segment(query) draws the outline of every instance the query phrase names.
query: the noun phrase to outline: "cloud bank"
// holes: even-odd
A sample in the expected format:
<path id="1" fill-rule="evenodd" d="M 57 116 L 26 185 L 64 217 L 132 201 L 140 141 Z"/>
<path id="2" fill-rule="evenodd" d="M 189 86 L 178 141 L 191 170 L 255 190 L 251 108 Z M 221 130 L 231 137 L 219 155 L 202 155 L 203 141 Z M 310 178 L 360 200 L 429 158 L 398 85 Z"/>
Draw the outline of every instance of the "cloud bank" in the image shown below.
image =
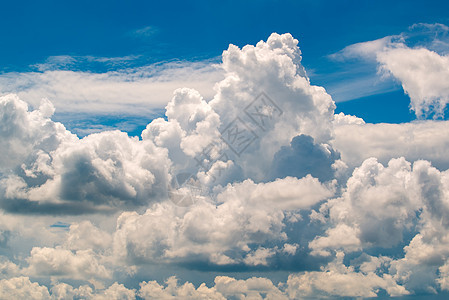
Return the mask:
<path id="1" fill-rule="evenodd" d="M 449 175 L 446 150 L 448 122 L 428 120 L 406 124 L 368 124 L 355 116 L 334 113 L 335 103 L 324 88 L 312 85 L 302 65 L 298 41 L 289 34 L 274 33 L 267 40 L 240 48 L 231 44 L 223 54 L 224 79 L 215 84 L 215 95 L 209 99 L 193 88 L 177 88 L 165 109 L 165 117 L 153 120 L 143 131 L 140 139 L 119 131 L 105 131 L 80 138 L 52 119 L 56 108 L 46 99 L 34 110 L 19 96 L 11 94 L 0 97 L 0 148 L 5 155 L 0 159 L 0 288 L 0 298 L 59 299 L 154 299 L 231 299 L 235 298 L 298 299 L 304 298 L 397 296 L 421 293 L 443 293 L 449 289 L 448 217 L 449 213 Z M 428 84 L 421 89 L 404 77 L 404 89 L 410 95 L 412 106 L 418 114 L 439 113 L 432 97 L 426 99 Z M 351 49 L 366 56 L 376 50 L 388 57 L 397 49 L 412 57 L 430 53 L 391 44 L 390 38 Z M 439 78 L 444 71 L 444 56 L 429 54 L 436 66 L 426 71 Z M 409 61 L 393 60 L 414 70 L 418 79 L 422 70 L 413 67 L 416 57 Z M 180 272 L 177 276 L 156 277 L 172 268 Z M 189 274 L 207 274 L 209 280 L 196 279 Z M 439 106 L 444 107 L 445 99 L 438 98 Z M 424 94 L 413 94 L 416 87 Z"/>

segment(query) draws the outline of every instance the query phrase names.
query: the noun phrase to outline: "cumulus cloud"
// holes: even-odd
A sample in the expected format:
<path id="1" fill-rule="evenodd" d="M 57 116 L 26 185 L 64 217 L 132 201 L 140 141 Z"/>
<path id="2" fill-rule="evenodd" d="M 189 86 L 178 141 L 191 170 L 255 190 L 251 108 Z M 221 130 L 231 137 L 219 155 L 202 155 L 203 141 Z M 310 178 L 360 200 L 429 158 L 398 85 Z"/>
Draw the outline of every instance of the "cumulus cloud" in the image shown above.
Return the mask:
<path id="1" fill-rule="evenodd" d="M 81 140 L 66 130 L 61 123 L 54 122 L 49 119 L 55 108 L 48 101 L 44 101 L 38 110 L 29 111 L 27 104 L 13 95 L 0 97 L 2 120 L 2 136 L 1 147 L 5 154 L 0 183 L 2 194 L 1 206 L 6 210 L 22 212 L 49 213 L 57 212 L 71 214 L 75 214 L 87 211 L 108 211 L 114 206 L 140 206 L 157 196 L 161 198 L 166 190 L 165 183 L 168 179 L 169 161 L 165 150 L 157 147 L 149 141 L 142 142 L 135 138 L 131 138 L 125 133 L 116 131 L 93 134 Z"/>
<path id="2" fill-rule="evenodd" d="M 21 298 L 32 299 L 50 299 L 50 295 L 47 288 L 45 286 L 41 286 L 35 282 L 31 282 L 28 277 L 15 277 L 13 278 L 0 280 L 0 297 L 6 299 L 16 298 L 17 299 Z"/>
<path id="3" fill-rule="evenodd" d="M 67 277 L 75 279 L 88 279 L 97 277 L 100 278 L 107 278 L 111 276 L 107 269 L 99 261 L 99 257 L 91 250 L 79 250 L 73 252 L 69 250 L 57 247 L 58 248 L 40 248 L 36 247 L 32 249 L 29 259 L 27 259 L 29 266 L 24 272 L 36 276 L 56 276 Z"/>
<path id="4" fill-rule="evenodd" d="M 297 46 L 298 41 L 288 34 L 281 35 L 272 34 L 266 42 L 261 41 L 255 46 L 248 45 L 240 49 L 232 44 L 223 55 L 223 68 L 226 73 L 225 79 L 218 84 L 217 94 L 211 102 L 211 105 L 220 116 L 222 125 L 226 126 L 237 117 L 245 118 L 239 113 L 246 108 L 248 114 L 254 116 L 255 122 L 249 122 L 254 129 L 256 125 L 263 131 L 260 135 L 260 140 L 256 141 L 255 145 L 259 146 L 259 150 L 248 151 L 245 157 L 249 161 L 251 156 L 268 158 L 278 150 L 279 146 L 288 145 L 292 138 L 302 133 L 313 137 L 317 143 L 327 142 L 332 135 L 331 123 L 335 106 L 331 98 L 322 87 L 312 86 L 301 64 L 301 52 Z M 263 108 L 264 104 L 271 107 L 271 115 L 266 113 L 264 118 L 257 118 L 256 108 Z M 261 91 L 266 93 L 266 97 L 256 98 Z M 276 103 L 277 107 L 268 104 L 270 100 Z M 279 109 L 283 114 L 277 113 Z"/>
<path id="5" fill-rule="evenodd" d="M 78 288 L 75 288 L 68 284 L 64 283 L 58 283 L 51 287 L 50 291 L 51 295 L 51 299 L 91 299 L 93 295 L 93 291 L 91 287 L 86 285 L 79 286 Z"/>
<path id="6" fill-rule="evenodd" d="M 413 225 L 413 220 L 416 216 L 415 212 L 420 208 L 419 190 L 413 189 L 415 183 L 411 177 L 413 173 L 410 164 L 403 159 L 391 160 L 385 169 L 376 159 L 368 159 L 360 167 L 356 169 L 347 183 L 347 187 L 341 198 L 337 198 L 329 201 L 320 208 L 321 212 L 329 217 L 334 226 L 328 229 L 326 237 L 318 237 L 311 242 L 309 246 L 318 254 L 330 254 L 322 251 L 327 248 L 336 249 L 340 248 L 350 251 L 358 250 L 363 247 L 375 246 L 388 248 L 396 245 L 402 241 L 404 229 Z"/>
<path id="7" fill-rule="evenodd" d="M 94 300 L 113 299 L 124 299 L 131 300 L 137 298 L 134 289 L 127 289 L 124 285 L 116 283 L 113 284 L 106 289 L 94 290 L 89 285 L 82 285 L 77 288 L 65 283 L 58 283 L 52 286 L 50 290 L 45 286 L 39 284 L 39 283 L 30 281 L 29 277 L 16 277 L 6 280 L 0 280 L 0 297 L 3 299 L 16 299 L 20 298 L 41 300 L 48 299 L 90 299 Z"/>
<path id="8" fill-rule="evenodd" d="M 405 92 L 410 96 L 411 102 L 411 107 L 415 112 L 418 117 L 425 117 L 430 114 L 434 114 L 434 118 L 442 117 L 446 106 L 449 102 L 449 56 L 442 55 L 424 48 L 412 49 L 404 47 L 405 48 L 393 48 L 379 53 L 377 57 L 382 69 L 391 74 L 400 81 Z"/>
<path id="9" fill-rule="evenodd" d="M 0 277 L 3 278 L 8 278 L 15 275 L 19 274 L 20 270 L 19 266 L 18 266 L 12 262 L 7 258 L 3 256 L 0 256 Z"/>
<path id="10" fill-rule="evenodd" d="M 319 213 L 313 212 L 311 217 L 318 222 L 324 222 L 328 227 L 324 236 L 318 236 L 309 243 L 312 254 L 327 256 L 336 251 L 343 251 L 347 253 L 381 248 L 390 249 L 396 253 L 405 252 L 404 257 L 390 260 L 390 267 L 382 272 L 391 275 L 396 282 L 403 284 L 408 291 L 436 292 L 438 285 L 445 285 L 445 264 L 448 257 L 447 236 L 448 186 L 447 171 L 442 172 L 433 167 L 426 161 L 416 161 L 412 165 L 402 158 L 391 160 L 386 168 L 373 158 L 365 161 L 352 175 L 342 196 L 328 201 L 320 206 Z M 411 235 L 409 239 L 404 238 Z"/>
<path id="11" fill-rule="evenodd" d="M 272 34 L 266 42 L 261 41 L 255 46 L 246 46 L 241 49 L 232 45 L 223 54 L 223 62 L 222 66 L 226 77 L 216 85 L 216 94 L 210 102 L 205 101 L 197 91 L 190 89 L 178 89 L 166 107 L 167 120 L 158 119 L 150 123 L 142 134 L 143 140 L 150 140 L 159 146 L 169 148 L 169 157 L 174 163 L 174 167 L 176 171 L 186 170 L 197 173 L 199 179 L 204 186 L 225 185 L 234 181 L 249 178 L 257 182 L 273 178 L 268 175 L 274 155 L 283 146 L 288 146 L 294 137 L 303 134 L 312 137 L 317 146 L 332 152 L 328 143 L 332 136 L 333 113 L 335 106 L 333 101 L 323 88 L 311 85 L 301 64 L 301 53 L 297 45 L 298 41 L 289 34 L 280 35 Z M 292 175 L 301 177 L 308 174 L 285 172 L 282 176 Z M 281 171 L 279 165 L 276 171 Z"/>
<path id="12" fill-rule="evenodd" d="M 272 158 L 282 145 L 288 145 L 293 137 L 302 134 L 308 134 L 324 152 L 334 152 L 327 143 L 332 135 L 332 126 L 334 103 L 324 89 L 311 85 L 300 63 L 301 58 L 297 42 L 290 34 L 282 35 L 273 34 L 266 42 L 260 41 L 256 47 L 248 46 L 240 49 L 232 45 L 223 55 L 223 68 L 226 73 L 225 79 L 217 85 L 217 93 L 212 101 L 206 102 L 197 91 L 190 89 L 178 89 L 166 108 L 167 121 L 160 119 L 151 122 L 143 133 L 141 141 L 119 132 L 104 132 L 79 139 L 66 130 L 62 124 L 50 120 L 55 108 L 45 100 L 37 111 L 29 111 L 26 104 L 15 96 L 9 95 L 2 98 L 5 129 L 10 128 L 4 135 L 3 147 L 12 153 L 2 180 L 3 206 L 8 211 L 81 213 L 85 211 L 105 211 L 114 207 L 135 207 L 148 204 L 150 199 L 164 199 L 170 171 L 177 172 L 186 168 L 198 168 L 198 157 L 213 143 L 242 157 L 237 165 L 226 153 L 226 159 L 214 161 L 209 160 L 210 168 L 198 170 L 198 177 L 203 185 L 211 187 L 219 183 L 223 185 L 249 177 L 257 181 L 266 179 L 261 175 L 269 171 Z M 240 146 L 232 144 L 236 139 L 230 132 L 242 125 L 253 135 L 253 140 L 240 151 L 234 150 Z M 280 175 L 304 176 L 308 173 L 293 173 L 287 171 Z M 15 148 L 22 148 L 22 155 L 15 154 Z M 218 173 L 224 173 L 220 181 L 215 182 Z M 281 167 L 282 161 L 276 168 L 276 172 L 282 172 Z M 246 112 L 240 117 L 240 109 Z M 42 128 L 41 124 L 46 124 L 47 128 Z"/>
<path id="13" fill-rule="evenodd" d="M 391 275 L 386 274 L 382 276 L 376 275 L 375 270 L 356 272 L 352 266 L 348 267 L 343 264 L 344 253 L 338 252 L 335 260 L 327 265 L 322 271 L 312 272 L 307 272 L 297 275 L 290 275 L 287 282 L 289 295 L 291 299 L 301 299 L 304 297 L 318 297 L 322 298 L 329 297 L 376 297 L 378 293 L 379 289 L 384 289 L 391 297 L 410 294 L 403 286 L 398 285 Z"/>
<path id="14" fill-rule="evenodd" d="M 0 147 L 7 155 L 0 160 L 0 204 L 4 212 L 0 221 L 0 250 L 9 255 L 0 261 L 2 297 L 114 299 L 156 298 L 215 299 L 241 298 L 298 299 L 306 297 L 374 297 L 382 291 L 393 297 L 421 291 L 448 290 L 448 199 L 447 122 L 425 121 L 406 124 L 368 124 L 355 116 L 334 113 L 335 104 L 323 88 L 311 85 L 302 64 L 298 41 L 288 34 L 273 34 L 265 41 L 241 48 L 231 45 L 223 54 L 224 79 L 216 84 L 216 96 L 208 97 L 192 88 L 177 88 L 165 109 L 165 117 L 153 120 L 142 133 L 142 139 L 129 137 L 125 132 L 113 131 L 91 134 L 81 139 L 71 133 L 60 123 L 51 120 L 55 107 L 46 99 L 34 111 L 16 95 L 0 97 Z M 183 272 L 206 269 L 212 272 L 233 270 L 265 272 L 266 276 L 239 279 L 230 276 L 216 276 L 214 282 L 195 284 L 170 277 L 163 283 L 146 277 L 142 265 L 157 273 L 159 268 L 174 266 Z M 391 38 L 354 49 L 364 54 L 393 51 Z M 177 204 L 171 196 L 182 190 L 192 193 L 198 192 L 185 207 Z M 278 284 L 270 278 L 273 270 L 297 272 Z M 15 255 L 8 247 L 19 247 L 22 242 L 26 249 Z M 42 280 L 45 286 L 31 281 L 22 275 Z M 59 215 L 60 219 L 40 214 Z M 65 224 L 57 230 L 54 224 Z"/>
<path id="15" fill-rule="evenodd" d="M 25 296 L 29 299 L 78 299 L 78 298 L 99 300 L 104 299 L 149 299 L 241 299 L 302 299 L 306 297 L 313 297 L 326 298 L 330 296 L 357 297 L 375 297 L 381 288 L 392 296 L 398 296 L 410 294 L 402 287 L 397 285 L 391 276 L 377 276 L 374 271 L 355 272 L 353 268 L 344 266 L 341 254 L 338 259 L 330 264 L 321 271 L 291 275 L 286 282 L 281 282 L 276 286 L 270 279 L 261 277 L 252 277 L 245 280 L 241 280 L 226 276 L 216 276 L 210 288 L 203 282 L 197 287 L 188 281 L 179 285 L 179 280 L 174 276 L 170 277 L 162 285 L 155 281 L 140 282 L 138 290 L 126 288 L 123 284 L 114 283 L 105 289 L 93 289 L 87 285 L 82 285 L 77 288 L 65 283 L 55 283 L 49 290 L 35 282 L 31 282 L 28 277 L 17 277 L 0 281 L 0 286 L 4 288 L 2 296 L 9 297 Z"/>
<path id="16" fill-rule="evenodd" d="M 217 195 L 217 205 L 209 202 L 198 202 L 187 210 L 177 208 L 169 204 L 158 204 L 149 209 L 142 215 L 135 213 L 124 213 L 118 218 L 116 231 L 114 237 L 114 246 L 115 256 L 133 261 L 158 261 L 162 260 L 173 261 L 198 259 L 218 265 L 227 264 L 268 265 L 266 260 L 277 252 L 280 256 L 283 252 L 277 249 L 261 248 L 251 250 L 252 245 L 283 241 L 287 240 L 287 235 L 283 230 L 285 225 L 286 211 L 296 211 L 300 209 L 307 209 L 322 200 L 332 195 L 332 187 L 327 187 L 321 184 L 317 179 L 308 176 L 301 179 L 297 179 L 289 177 L 269 183 L 256 184 L 249 180 L 242 183 L 227 186 L 224 191 Z"/>
<path id="17" fill-rule="evenodd" d="M 90 249 L 99 250 L 99 251 L 108 249 L 111 245 L 112 241 L 112 238 L 108 232 L 102 230 L 95 226 L 90 222 L 85 220 L 81 222 L 70 225 L 69 231 L 67 237 L 65 245 L 67 249 L 76 250 L 86 250 Z"/>
<path id="18" fill-rule="evenodd" d="M 129 300 L 136 299 L 137 295 L 141 299 L 215 299 L 219 300 L 239 298 L 240 299 L 249 299 L 253 298 L 262 299 L 289 299 L 289 297 L 280 289 L 273 284 L 271 280 L 264 278 L 253 277 L 246 280 L 239 280 L 226 276 L 217 276 L 214 281 L 214 285 L 210 288 L 203 283 L 196 288 L 192 283 L 186 282 L 180 285 L 177 278 L 173 276 L 167 279 L 162 285 L 155 281 L 141 282 L 138 290 L 126 288 L 123 284 L 114 283 L 107 288 L 94 290 L 89 285 L 82 285 L 77 288 L 65 283 L 56 283 L 51 287 L 50 292 L 46 287 L 30 281 L 29 277 L 15 277 L 8 280 L 0 280 L 0 296 L 3 298 L 13 298 L 24 297 L 28 299 L 90 299 L 94 300 L 113 299 L 125 299 Z"/>
<path id="19" fill-rule="evenodd" d="M 425 118 L 431 116 L 436 119 L 444 116 L 444 111 L 449 101 L 449 58 L 448 27 L 442 24 L 415 24 L 406 32 L 393 36 L 389 36 L 376 40 L 359 43 L 348 46 L 330 57 L 342 60 L 353 58 L 360 58 L 365 60 L 377 62 L 381 74 L 385 75 L 389 74 L 400 82 L 404 91 L 410 98 L 410 107 L 415 113 L 418 118 Z M 417 36 L 426 37 L 419 39 L 416 43 Z"/>
<path id="20" fill-rule="evenodd" d="M 187 299 L 218 299 L 220 300 L 225 299 L 221 293 L 217 292 L 215 288 L 209 288 L 204 284 L 203 284 L 197 288 L 191 283 L 187 282 L 182 285 L 178 285 L 178 280 L 174 277 L 170 277 L 165 282 L 166 286 L 160 285 L 156 281 L 142 282 L 140 284 L 140 289 L 138 293 L 139 296 L 144 299 L 174 299 L 178 298 Z"/>

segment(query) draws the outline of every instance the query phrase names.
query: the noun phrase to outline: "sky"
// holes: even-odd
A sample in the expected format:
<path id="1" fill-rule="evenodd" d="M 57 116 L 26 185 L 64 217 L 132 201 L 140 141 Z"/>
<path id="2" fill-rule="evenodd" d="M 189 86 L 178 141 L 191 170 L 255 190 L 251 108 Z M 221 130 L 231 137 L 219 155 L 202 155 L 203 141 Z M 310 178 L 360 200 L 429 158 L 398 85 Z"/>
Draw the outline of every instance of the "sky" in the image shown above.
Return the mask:
<path id="1" fill-rule="evenodd" d="M 449 296 L 449 111 L 449 4 L 445 1 L 244 1 L 3 1 L 0 5 L 0 94 L 0 159 L 0 299 L 281 299 L 352 298 L 445 299 Z"/>

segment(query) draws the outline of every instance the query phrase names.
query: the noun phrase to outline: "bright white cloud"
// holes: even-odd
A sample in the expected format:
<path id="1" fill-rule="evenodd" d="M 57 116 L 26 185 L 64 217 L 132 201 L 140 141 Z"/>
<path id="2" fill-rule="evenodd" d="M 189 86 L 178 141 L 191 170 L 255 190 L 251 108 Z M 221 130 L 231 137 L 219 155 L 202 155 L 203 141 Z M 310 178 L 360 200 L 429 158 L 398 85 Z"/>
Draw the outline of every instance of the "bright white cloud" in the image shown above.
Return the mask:
<path id="1" fill-rule="evenodd" d="M 388 72 L 400 81 L 404 90 L 409 96 L 411 100 L 411 107 L 415 112 L 418 117 L 425 117 L 433 113 L 435 118 L 444 116 L 444 110 L 449 101 L 449 56 L 439 54 L 424 48 L 413 49 L 406 47 L 390 48 L 377 54 L 377 59 L 381 66 L 382 70 Z"/>

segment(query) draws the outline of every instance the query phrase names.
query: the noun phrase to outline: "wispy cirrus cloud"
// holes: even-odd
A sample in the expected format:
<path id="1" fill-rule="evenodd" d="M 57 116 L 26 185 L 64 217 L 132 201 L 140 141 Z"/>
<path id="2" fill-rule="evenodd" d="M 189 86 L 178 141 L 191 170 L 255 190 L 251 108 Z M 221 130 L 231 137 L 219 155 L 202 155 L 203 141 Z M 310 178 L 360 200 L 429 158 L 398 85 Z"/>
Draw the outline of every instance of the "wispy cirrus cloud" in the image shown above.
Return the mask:
<path id="1" fill-rule="evenodd" d="M 134 38 L 145 39 L 147 39 L 154 36 L 159 33 L 159 29 L 157 27 L 153 26 L 147 26 L 133 30 L 128 33 L 128 35 Z"/>
<path id="2" fill-rule="evenodd" d="M 111 71 L 96 73 L 88 71 L 72 71 L 78 64 L 91 63 L 121 63 L 132 61 L 133 57 L 117 58 L 98 58 L 86 57 L 80 58 L 68 56 L 51 58 L 47 63 L 38 65 L 41 71 L 2 73 L 0 77 L 0 94 L 15 93 L 22 99 L 35 107 L 39 104 L 42 98 L 50 99 L 56 107 L 57 112 L 112 114 L 126 113 L 130 115 L 141 115 L 150 113 L 155 108 L 164 108 L 176 88 L 186 86 L 193 87 L 202 92 L 205 97 L 210 98 L 214 95 L 213 85 L 222 78 L 222 71 L 213 61 L 187 62 L 171 62 L 155 64 L 142 67 L 122 68 L 115 66 L 115 70 Z"/>

